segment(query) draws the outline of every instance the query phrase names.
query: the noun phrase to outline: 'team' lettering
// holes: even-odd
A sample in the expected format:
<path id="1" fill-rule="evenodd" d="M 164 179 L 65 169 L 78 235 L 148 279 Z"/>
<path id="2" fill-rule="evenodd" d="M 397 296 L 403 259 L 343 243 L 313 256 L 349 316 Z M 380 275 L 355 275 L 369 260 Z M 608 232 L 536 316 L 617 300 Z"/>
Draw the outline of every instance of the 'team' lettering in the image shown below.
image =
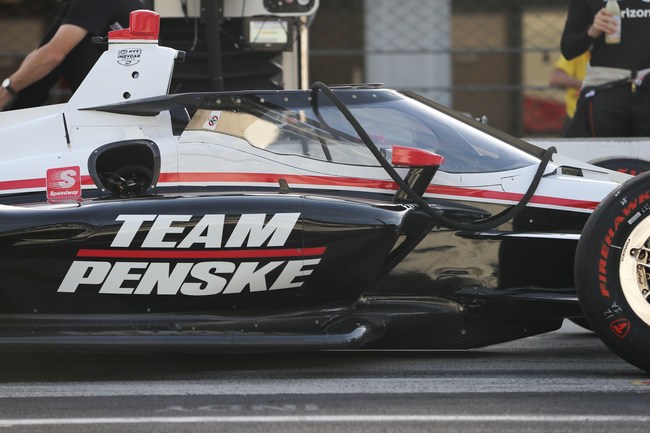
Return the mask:
<path id="1" fill-rule="evenodd" d="M 190 248 L 197 245 L 203 248 L 222 248 L 260 247 L 267 242 L 266 246 L 272 247 L 283 246 L 286 242 L 300 216 L 300 213 L 279 213 L 272 216 L 265 225 L 266 214 L 243 214 L 225 244 L 223 242 L 225 215 L 220 214 L 210 215 L 204 215 L 199 222 L 190 229 L 187 225 L 193 215 L 119 215 L 115 220 L 123 222 L 111 245 L 115 248 L 130 248 L 136 235 L 145 222 L 153 222 L 142 243 L 141 248 Z M 183 236 L 181 241 L 170 240 L 170 236 Z"/>

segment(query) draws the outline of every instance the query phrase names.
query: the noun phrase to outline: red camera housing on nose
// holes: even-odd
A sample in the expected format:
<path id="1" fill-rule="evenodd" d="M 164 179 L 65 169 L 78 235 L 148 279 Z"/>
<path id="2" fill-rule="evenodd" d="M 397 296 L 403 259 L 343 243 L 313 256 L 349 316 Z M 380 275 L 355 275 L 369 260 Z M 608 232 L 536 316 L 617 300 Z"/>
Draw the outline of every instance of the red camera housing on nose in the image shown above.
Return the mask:
<path id="1" fill-rule="evenodd" d="M 129 28 L 112 31 L 108 34 L 110 40 L 144 40 L 157 41 L 159 36 L 160 28 L 160 15 L 154 11 L 146 10 L 138 10 L 131 12 L 130 17 Z"/>

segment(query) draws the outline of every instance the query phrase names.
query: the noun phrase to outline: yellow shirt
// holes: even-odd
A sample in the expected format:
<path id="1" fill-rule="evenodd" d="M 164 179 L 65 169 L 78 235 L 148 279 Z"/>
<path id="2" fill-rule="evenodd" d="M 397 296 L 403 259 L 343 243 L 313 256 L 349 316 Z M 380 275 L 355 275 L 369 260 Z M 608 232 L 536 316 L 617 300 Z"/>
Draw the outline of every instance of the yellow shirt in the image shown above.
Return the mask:
<path id="1" fill-rule="evenodd" d="M 586 75 L 586 69 L 590 59 L 590 51 L 586 51 L 585 53 L 571 60 L 567 60 L 563 55 L 556 61 L 555 66 L 558 69 L 562 70 L 570 76 L 583 81 Z M 580 93 L 580 89 L 572 88 L 567 88 L 565 92 L 565 101 L 567 116 L 572 118 L 575 112 L 578 97 Z"/>

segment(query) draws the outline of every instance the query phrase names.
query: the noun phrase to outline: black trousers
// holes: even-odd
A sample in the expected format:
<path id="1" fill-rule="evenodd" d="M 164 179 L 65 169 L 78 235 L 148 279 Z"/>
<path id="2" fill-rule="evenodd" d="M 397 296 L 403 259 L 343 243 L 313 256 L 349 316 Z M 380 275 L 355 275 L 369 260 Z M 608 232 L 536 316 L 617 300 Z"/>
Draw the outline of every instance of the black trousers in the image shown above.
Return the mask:
<path id="1" fill-rule="evenodd" d="M 626 82 L 597 88 L 584 88 L 579 98 L 575 115 L 565 134 L 566 137 L 650 137 L 650 89 L 642 87 L 633 88 L 630 82 Z"/>

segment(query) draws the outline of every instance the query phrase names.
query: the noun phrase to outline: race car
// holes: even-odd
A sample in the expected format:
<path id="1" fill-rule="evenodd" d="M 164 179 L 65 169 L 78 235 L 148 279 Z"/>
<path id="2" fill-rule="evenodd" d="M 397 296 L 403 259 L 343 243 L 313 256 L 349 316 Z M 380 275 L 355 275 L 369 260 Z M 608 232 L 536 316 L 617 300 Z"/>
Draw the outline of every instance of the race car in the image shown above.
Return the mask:
<path id="1" fill-rule="evenodd" d="M 319 82 L 308 90 L 215 92 L 167 94 L 174 64 L 184 53 L 158 45 L 159 16 L 145 10 L 133 12 L 129 28 L 110 32 L 107 50 L 68 103 L 0 113 L 3 148 L 0 175 L 0 350 L 164 350 L 234 352 L 345 349 L 470 349 L 555 330 L 568 318 L 587 322 L 615 352 L 638 367 L 650 371 L 650 322 L 645 279 L 648 196 L 642 179 L 596 167 L 529 144 L 415 94 L 371 85 L 329 87 Z M 624 208 L 608 212 L 607 202 L 621 201 L 626 187 Z M 606 196 L 604 221 L 594 210 Z"/>

